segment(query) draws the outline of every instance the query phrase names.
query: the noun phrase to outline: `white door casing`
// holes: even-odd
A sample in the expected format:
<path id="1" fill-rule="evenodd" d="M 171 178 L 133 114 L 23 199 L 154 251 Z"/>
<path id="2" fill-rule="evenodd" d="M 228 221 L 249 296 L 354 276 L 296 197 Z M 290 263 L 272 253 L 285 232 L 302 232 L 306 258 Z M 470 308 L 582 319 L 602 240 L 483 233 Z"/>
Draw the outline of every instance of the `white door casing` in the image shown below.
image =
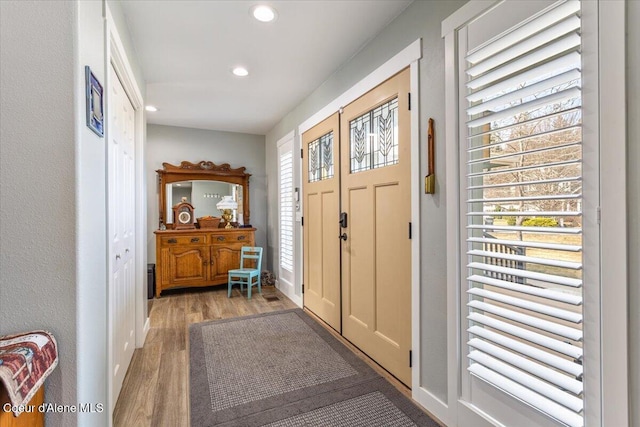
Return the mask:
<path id="1" fill-rule="evenodd" d="M 411 216 L 413 236 L 421 236 L 420 199 L 422 195 L 422 186 L 420 182 L 420 123 L 419 80 L 419 61 L 422 56 L 422 40 L 418 39 L 411 43 L 350 88 L 303 121 L 297 128 L 297 134 L 301 136 L 336 111 L 347 105 L 405 68 L 410 67 L 410 89 L 412 94 L 411 111 Z M 420 304 L 420 283 L 421 279 L 420 252 L 420 239 L 414 237 L 411 244 L 411 257 L 412 261 L 411 278 L 411 318 L 413 363 L 412 372 L 412 398 L 443 421 L 447 418 L 447 409 L 438 398 L 431 394 L 420 382 L 422 365 L 421 358 L 421 320 L 424 316 L 423 309 Z M 300 185 L 305 174 L 302 174 L 301 179 L 297 181 Z M 303 254 L 297 253 L 298 258 L 302 258 Z"/>
<path id="2" fill-rule="evenodd" d="M 411 217 L 411 134 L 409 96 L 410 72 L 407 68 L 332 115 L 303 134 L 303 198 L 305 207 L 304 246 L 304 305 L 406 384 L 411 383 Z"/>
<path id="3" fill-rule="evenodd" d="M 146 247 L 146 220 L 147 216 L 146 199 L 146 177 L 144 163 L 144 130 L 145 126 L 143 109 L 144 101 L 134 73 L 126 54 L 126 50 L 116 28 L 108 3 L 105 7 L 108 61 L 105 71 L 106 76 L 105 87 L 107 115 L 105 141 L 108 145 L 112 126 L 109 118 L 111 103 L 109 93 L 114 80 L 119 80 L 133 109 L 133 122 L 129 124 L 128 132 L 133 144 L 131 169 L 129 173 L 133 178 L 130 207 L 132 217 L 131 224 L 135 230 L 131 235 L 129 251 L 131 262 L 127 268 L 132 285 L 133 301 L 129 306 L 130 314 L 133 318 L 134 335 L 128 343 L 128 348 L 139 348 L 143 346 L 149 327 L 149 319 L 147 311 L 146 265 L 147 260 Z M 107 317 L 108 335 L 107 348 L 107 406 L 112 412 L 119 393 L 113 391 L 117 388 L 112 374 L 115 366 L 119 362 L 114 359 L 116 343 L 116 328 L 114 322 L 115 305 L 117 301 L 113 299 L 115 285 L 111 279 L 111 273 L 116 253 L 111 243 L 111 220 L 108 219 L 108 257 L 107 264 L 108 268 Z M 110 197 L 111 179 L 107 176 L 107 197 Z M 108 152 L 107 154 L 107 175 L 112 170 Z M 107 215 L 110 215 L 110 202 L 108 198 L 107 203 Z M 115 69 L 118 77 L 114 77 L 111 68 Z"/>
<path id="4" fill-rule="evenodd" d="M 112 344 L 110 349 L 113 361 L 110 374 L 113 382 L 111 401 L 114 406 L 135 347 L 135 263 L 135 181 L 135 134 L 134 130 L 135 114 L 133 107 L 113 67 L 110 67 L 110 95 L 109 114 L 110 130 L 108 134 L 108 193 L 110 261 L 110 319 L 112 334 Z"/>

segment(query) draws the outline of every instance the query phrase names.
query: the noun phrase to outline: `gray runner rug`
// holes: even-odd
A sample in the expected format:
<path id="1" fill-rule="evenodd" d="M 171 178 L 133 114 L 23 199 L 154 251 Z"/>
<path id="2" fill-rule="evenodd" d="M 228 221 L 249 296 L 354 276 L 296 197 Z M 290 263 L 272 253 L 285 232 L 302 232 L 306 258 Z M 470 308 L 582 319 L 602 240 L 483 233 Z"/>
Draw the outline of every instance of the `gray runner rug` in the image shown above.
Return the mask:
<path id="1" fill-rule="evenodd" d="M 190 417 L 192 427 L 219 426 L 316 426 L 321 427 L 350 426 L 421 426 L 438 427 L 437 423 L 430 418 L 413 403 L 299 308 L 231 319 L 212 321 L 190 325 Z"/>

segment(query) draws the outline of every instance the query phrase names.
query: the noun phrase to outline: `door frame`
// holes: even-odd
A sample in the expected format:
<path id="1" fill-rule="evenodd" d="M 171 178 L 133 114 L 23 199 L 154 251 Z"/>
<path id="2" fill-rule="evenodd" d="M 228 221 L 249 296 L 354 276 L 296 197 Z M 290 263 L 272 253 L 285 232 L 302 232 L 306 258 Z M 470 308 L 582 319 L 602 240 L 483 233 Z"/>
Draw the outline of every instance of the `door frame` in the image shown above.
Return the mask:
<path id="1" fill-rule="evenodd" d="M 147 218 L 146 185 L 144 162 L 144 145 L 145 125 L 142 93 L 126 55 L 124 46 L 116 27 L 115 21 L 107 3 L 105 33 L 107 59 L 105 66 L 106 83 L 104 88 L 109 89 L 112 83 L 110 80 L 108 70 L 112 66 L 119 77 L 135 111 L 135 130 L 134 135 L 135 151 L 135 232 L 135 259 L 134 282 L 136 287 L 135 292 L 135 348 L 141 348 L 144 344 L 145 339 L 150 327 L 149 319 L 146 307 L 147 302 L 146 275 L 145 263 L 147 258 L 146 253 Z M 107 396 L 108 402 L 107 407 L 112 410 L 116 402 L 111 400 L 113 387 L 112 376 L 112 364 L 113 330 L 111 326 L 111 314 L 112 306 L 111 302 L 107 300 L 107 371 Z M 110 259 L 114 259 L 110 244 L 107 240 L 107 282 L 108 286 L 107 295 L 108 299 L 112 296 L 111 265 Z M 107 120 L 106 132 L 107 136 L 112 128 Z M 110 100 L 106 98 L 107 105 Z"/>
<path id="2" fill-rule="evenodd" d="M 439 400 L 424 388 L 420 386 L 421 367 L 420 346 L 420 321 L 421 317 L 420 294 L 420 284 L 421 280 L 420 269 L 420 197 L 422 189 L 420 175 L 420 130 L 419 61 L 422 57 L 422 39 L 417 39 L 384 63 L 349 89 L 305 120 L 297 127 L 297 135 L 301 145 L 301 135 L 323 120 L 404 69 L 410 67 L 410 92 L 414 94 L 411 104 L 411 212 L 412 230 L 411 253 L 411 304 L 412 370 L 412 398 L 439 417 L 442 411 L 434 412 L 432 408 L 438 409 L 441 405 Z M 296 262 L 302 261 L 302 250 L 297 251 Z M 301 185 L 304 177 L 300 176 L 297 182 Z"/>

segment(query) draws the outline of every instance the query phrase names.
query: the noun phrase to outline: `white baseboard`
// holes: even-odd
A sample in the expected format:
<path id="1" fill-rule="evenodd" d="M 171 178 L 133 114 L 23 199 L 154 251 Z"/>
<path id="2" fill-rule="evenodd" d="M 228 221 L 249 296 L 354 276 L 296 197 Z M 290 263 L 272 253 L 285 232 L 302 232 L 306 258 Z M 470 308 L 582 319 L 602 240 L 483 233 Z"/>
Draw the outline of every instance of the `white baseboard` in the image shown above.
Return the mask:
<path id="1" fill-rule="evenodd" d="M 424 388 L 417 385 L 412 386 L 412 399 L 415 401 L 432 415 L 445 425 L 450 425 L 448 405 Z"/>
<path id="2" fill-rule="evenodd" d="M 148 333 L 150 329 L 150 319 L 151 318 L 147 317 L 144 324 L 142 334 L 142 342 L 144 343 L 146 339 Z"/>
<path id="3" fill-rule="evenodd" d="M 276 279 L 276 288 L 299 307 L 302 308 L 303 306 L 303 299 L 295 294 L 293 286 L 285 285 L 284 286 L 281 284 L 279 279 Z"/>

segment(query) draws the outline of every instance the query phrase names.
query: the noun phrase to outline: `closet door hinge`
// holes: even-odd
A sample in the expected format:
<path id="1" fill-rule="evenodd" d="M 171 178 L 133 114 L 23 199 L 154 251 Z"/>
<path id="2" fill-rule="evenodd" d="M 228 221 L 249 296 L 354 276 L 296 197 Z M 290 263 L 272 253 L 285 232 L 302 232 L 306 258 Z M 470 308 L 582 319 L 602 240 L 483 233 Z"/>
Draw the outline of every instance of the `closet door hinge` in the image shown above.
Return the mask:
<path id="1" fill-rule="evenodd" d="M 409 221 L 408 234 L 409 239 L 412 239 L 412 223 L 410 222 Z"/>
<path id="2" fill-rule="evenodd" d="M 304 226 L 304 218 L 302 215 L 301 220 L 301 226 Z"/>
<path id="3" fill-rule="evenodd" d="M 411 94 L 409 91 L 408 96 L 408 109 L 410 112 L 411 108 Z"/>
<path id="4" fill-rule="evenodd" d="M 304 294 L 304 284 L 302 284 L 302 288 L 301 293 Z"/>
<path id="5" fill-rule="evenodd" d="M 303 156 L 303 150 L 301 147 L 300 152 L 300 157 L 302 160 Z"/>
<path id="6" fill-rule="evenodd" d="M 412 350 L 410 350 L 409 353 L 409 367 L 412 367 Z"/>

